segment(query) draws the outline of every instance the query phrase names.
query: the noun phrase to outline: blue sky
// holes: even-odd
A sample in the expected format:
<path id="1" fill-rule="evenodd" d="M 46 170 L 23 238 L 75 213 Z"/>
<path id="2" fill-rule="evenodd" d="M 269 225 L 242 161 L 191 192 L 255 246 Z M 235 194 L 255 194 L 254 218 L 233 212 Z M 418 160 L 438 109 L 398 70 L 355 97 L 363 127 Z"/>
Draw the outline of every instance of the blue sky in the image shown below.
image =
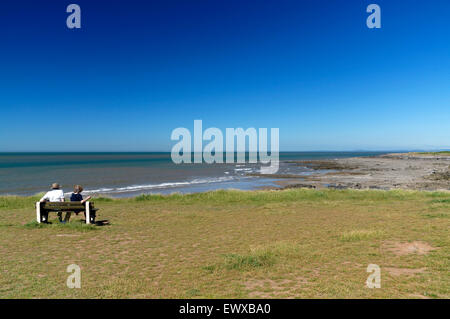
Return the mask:
<path id="1" fill-rule="evenodd" d="M 2 119 L 0 130 L 0 151 L 169 151 L 175 142 L 170 140 L 171 131 L 178 127 L 192 128 L 194 119 L 202 119 L 204 127 L 280 128 L 280 147 L 281 151 L 429 149 L 450 148 L 450 2 L 446 0 L 388 0 L 244 1 L 240 0 L 126 1 L 19 1 L 5 0 L 0 7 L 0 104 Z M 382 13 L 382 29 L 366 28 L 366 6 L 371 3 L 379 3 Z M 66 28 L 66 5 L 77 2 L 81 8 L 81 29 Z"/>

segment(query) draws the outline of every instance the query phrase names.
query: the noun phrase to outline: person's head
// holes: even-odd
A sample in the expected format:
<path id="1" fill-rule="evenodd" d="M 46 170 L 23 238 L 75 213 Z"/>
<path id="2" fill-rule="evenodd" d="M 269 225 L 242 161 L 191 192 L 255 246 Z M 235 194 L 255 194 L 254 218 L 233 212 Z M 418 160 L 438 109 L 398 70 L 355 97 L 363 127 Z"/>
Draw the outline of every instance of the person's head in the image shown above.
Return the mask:
<path id="1" fill-rule="evenodd" d="M 60 185 L 58 183 L 54 183 L 51 185 L 51 189 L 55 190 L 60 189 Z"/>
<path id="2" fill-rule="evenodd" d="M 81 193 L 83 191 L 83 187 L 80 185 L 75 185 L 74 188 L 74 193 Z"/>

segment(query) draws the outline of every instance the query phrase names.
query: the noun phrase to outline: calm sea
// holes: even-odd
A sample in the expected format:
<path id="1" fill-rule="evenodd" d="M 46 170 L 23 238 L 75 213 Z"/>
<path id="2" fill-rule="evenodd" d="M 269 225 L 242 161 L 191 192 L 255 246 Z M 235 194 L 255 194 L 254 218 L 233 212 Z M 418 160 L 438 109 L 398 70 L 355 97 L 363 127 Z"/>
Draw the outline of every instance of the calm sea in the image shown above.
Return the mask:
<path id="1" fill-rule="evenodd" d="M 260 164 L 185 164 L 176 165 L 172 161 L 169 153 L 154 153 L 0 153 L 0 195 L 29 195 L 47 191 L 52 182 L 57 182 L 61 184 L 65 192 L 71 192 L 73 185 L 80 184 L 85 188 L 85 194 L 106 195 L 118 197 L 131 196 L 146 193 L 197 192 L 216 189 L 225 189 L 232 188 L 245 190 L 274 185 L 274 179 L 250 176 L 246 174 L 259 171 Z M 378 155 L 386 152 L 287 152 L 280 154 L 280 167 L 279 174 L 293 174 L 302 175 L 309 174 L 309 168 L 290 165 L 284 161 L 293 160 L 326 159 Z"/>

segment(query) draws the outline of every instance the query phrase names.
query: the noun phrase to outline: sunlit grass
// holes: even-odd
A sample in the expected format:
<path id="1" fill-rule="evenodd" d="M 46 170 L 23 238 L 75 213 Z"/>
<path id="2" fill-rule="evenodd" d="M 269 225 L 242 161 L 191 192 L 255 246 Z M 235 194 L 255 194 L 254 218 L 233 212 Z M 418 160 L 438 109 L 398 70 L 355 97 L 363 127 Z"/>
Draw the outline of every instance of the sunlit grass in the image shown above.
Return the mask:
<path id="1" fill-rule="evenodd" d="M 83 224 L 84 214 L 73 215 L 69 224 L 59 224 L 55 215 L 51 214 L 51 224 L 38 224 L 32 221 L 35 217 L 35 202 L 39 197 L 0 196 L 0 298 L 257 298 L 267 296 L 278 298 L 414 298 L 418 296 L 448 298 L 450 285 L 448 257 L 450 250 L 449 230 L 450 192 L 438 192 L 359 190 L 325 190 L 291 189 L 282 191 L 216 191 L 194 194 L 144 195 L 133 198 L 94 198 L 95 207 L 99 208 L 96 220 L 108 220 L 111 226 L 103 227 Z M 436 249 L 424 255 L 416 254 L 397 255 L 385 248 L 388 243 L 403 243 L 417 241 L 427 243 Z M 367 264 L 379 264 L 382 270 L 382 289 L 366 289 Z M 68 275 L 66 271 L 67 266 L 74 263 L 80 265 L 82 272 L 82 289 L 68 289 L 65 284 Z M 426 270 L 411 276 L 390 276 L 388 267 Z"/>
<path id="2" fill-rule="evenodd" d="M 447 156 L 445 155 L 450 155 L 450 151 L 440 151 L 436 152 L 416 152 L 412 154 L 427 155 L 434 155 L 434 156 L 438 155 L 442 155 Z"/>

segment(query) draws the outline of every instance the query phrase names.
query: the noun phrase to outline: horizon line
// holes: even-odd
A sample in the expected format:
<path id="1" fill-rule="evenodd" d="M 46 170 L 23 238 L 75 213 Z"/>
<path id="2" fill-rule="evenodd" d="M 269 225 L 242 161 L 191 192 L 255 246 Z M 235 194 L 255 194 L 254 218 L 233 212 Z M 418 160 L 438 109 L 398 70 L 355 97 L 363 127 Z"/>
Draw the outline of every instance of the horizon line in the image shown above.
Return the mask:
<path id="1" fill-rule="evenodd" d="M 450 151 L 450 148 L 444 148 L 422 149 L 416 149 L 361 149 L 339 150 L 328 149 L 324 150 L 302 150 L 286 151 L 280 150 L 279 153 L 285 153 L 308 152 L 429 152 L 446 151 Z M 171 154 L 171 151 L 148 151 L 144 150 L 134 151 L 124 151 L 120 150 L 108 151 L 81 151 L 75 151 L 0 151 L 0 154 L 15 153 L 167 153 Z M 203 153 L 201 152 L 190 152 L 193 153 Z M 245 153 L 249 153 L 246 150 Z M 223 153 L 228 153 L 224 151 Z"/>

